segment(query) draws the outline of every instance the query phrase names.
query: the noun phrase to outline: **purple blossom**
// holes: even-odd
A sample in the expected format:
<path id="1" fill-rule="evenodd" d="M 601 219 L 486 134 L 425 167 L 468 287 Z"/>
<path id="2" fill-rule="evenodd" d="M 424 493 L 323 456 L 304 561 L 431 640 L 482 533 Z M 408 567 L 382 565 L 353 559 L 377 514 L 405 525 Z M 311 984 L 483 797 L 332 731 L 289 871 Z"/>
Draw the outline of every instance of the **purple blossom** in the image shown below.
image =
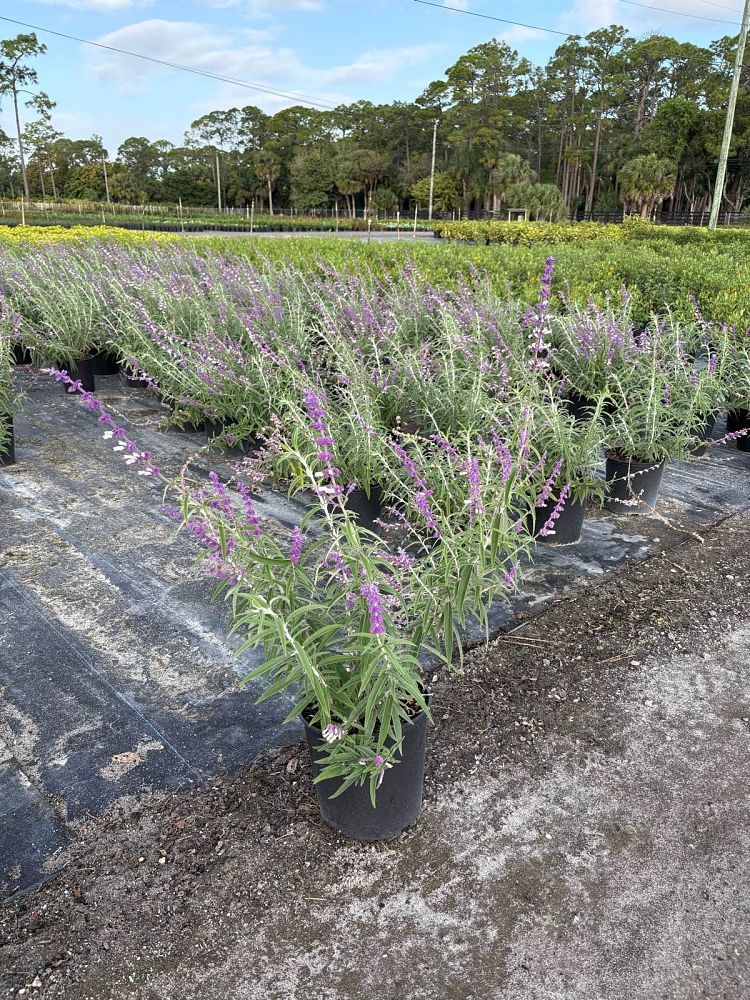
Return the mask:
<path id="1" fill-rule="evenodd" d="M 253 536 L 257 537 L 262 535 L 261 522 L 259 517 L 255 509 L 254 504 L 247 487 L 243 482 L 239 481 L 237 484 L 237 490 L 243 502 L 247 524 L 251 527 Z"/>
<path id="2" fill-rule="evenodd" d="M 373 635 L 382 635 L 385 630 L 383 622 L 383 609 L 382 600 L 377 583 L 363 583 L 360 587 L 360 593 L 367 603 L 370 622 L 370 633 Z"/>
<path id="3" fill-rule="evenodd" d="M 299 526 L 294 526 L 292 533 L 292 541 L 289 559 L 295 565 L 299 563 L 303 545 L 303 537 Z"/>
<path id="4" fill-rule="evenodd" d="M 571 486 L 569 483 L 564 485 L 561 491 L 557 502 L 549 518 L 542 527 L 539 532 L 540 536 L 545 537 L 554 532 L 554 527 L 555 523 L 562 514 L 570 492 Z"/>
<path id="5" fill-rule="evenodd" d="M 481 481 L 480 477 L 478 460 L 475 456 L 470 463 L 467 463 L 466 473 L 469 485 L 469 499 L 468 504 L 471 519 L 485 514 L 485 509 L 482 501 L 481 490 Z"/>
<path id="6" fill-rule="evenodd" d="M 496 459 L 501 468 L 502 481 L 505 486 L 512 475 L 513 459 L 511 451 L 507 444 L 500 439 L 496 431 L 492 430 L 492 439 L 495 450 Z"/>
<path id="7" fill-rule="evenodd" d="M 535 507 L 540 508 L 544 507 L 552 492 L 555 483 L 563 464 L 562 460 L 558 460 L 553 467 L 551 472 L 535 502 Z"/>

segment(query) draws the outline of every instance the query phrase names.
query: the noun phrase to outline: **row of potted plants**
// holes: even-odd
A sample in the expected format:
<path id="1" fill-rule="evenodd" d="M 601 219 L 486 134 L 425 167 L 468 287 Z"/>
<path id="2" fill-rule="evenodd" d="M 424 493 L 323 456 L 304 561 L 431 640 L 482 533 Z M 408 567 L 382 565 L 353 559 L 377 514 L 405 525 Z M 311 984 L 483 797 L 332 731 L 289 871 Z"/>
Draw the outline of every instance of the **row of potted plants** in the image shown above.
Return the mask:
<path id="1" fill-rule="evenodd" d="M 13 323 L 15 316 L 0 293 L 0 466 L 7 466 L 15 463 L 14 411 L 18 401 L 13 378 L 13 367 L 14 359 L 13 340 L 15 335 Z"/>
<path id="2" fill-rule="evenodd" d="M 221 444 L 262 445 L 238 463 L 237 482 L 177 483 L 173 515 L 204 546 L 206 567 L 218 580 L 244 644 L 262 646 L 267 694 L 292 693 L 313 745 L 323 813 L 341 830 L 367 838 L 387 837 L 415 818 L 422 791 L 404 791 L 406 739 L 413 740 L 419 761 L 429 709 L 429 668 L 436 658 L 448 665 L 461 655 L 460 630 L 469 614 L 485 621 L 488 604 L 510 593 L 533 538 L 575 541 L 587 498 L 595 495 L 620 512 L 654 504 L 649 481 L 669 461 L 701 449 L 711 417 L 722 408 L 748 409 L 750 366 L 742 341 L 732 331 L 708 327 L 699 315 L 688 329 L 661 317 L 643 329 L 633 323 L 625 301 L 579 310 L 551 300 L 552 259 L 548 263 L 534 308 L 492 295 L 481 275 L 454 294 L 435 289 L 410 268 L 390 284 L 363 273 L 301 273 L 293 268 L 256 268 L 224 258 L 201 258 L 173 247 L 156 257 L 111 248 L 109 264 L 87 280 L 50 281 L 48 256 L 7 281 L 5 325 L 36 360 L 77 367 L 54 375 L 106 425 L 110 442 L 146 475 L 159 475 L 151 460 L 109 417 L 82 377 L 94 350 L 114 350 L 128 373 L 158 391 L 178 418 L 210 420 Z M 266 478 L 305 498 L 310 512 L 284 541 L 258 519 L 252 490 Z M 86 255 L 70 254 L 70 269 L 86 270 Z M 610 465 L 605 482 L 598 473 L 603 452 Z M 362 498 L 378 502 L 365 519 Z M 412 774 L 421 790 L 419 762 Z"/>

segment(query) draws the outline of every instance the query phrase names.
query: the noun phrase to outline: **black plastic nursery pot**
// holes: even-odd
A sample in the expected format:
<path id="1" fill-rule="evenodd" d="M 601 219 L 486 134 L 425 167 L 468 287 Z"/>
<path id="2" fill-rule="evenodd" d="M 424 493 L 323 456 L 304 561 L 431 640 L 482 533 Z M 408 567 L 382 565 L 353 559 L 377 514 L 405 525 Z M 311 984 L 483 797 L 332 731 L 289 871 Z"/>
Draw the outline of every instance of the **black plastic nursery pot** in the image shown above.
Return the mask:
<path id="1" fill-rule="evenodd" d="M 94 376 L 104 376 L 116 374 L 120 371 L 120 362 L 116 355 L 110 352 L 105 351 L 101 351 L 93 356 L 92 361 Z"/>
<path id="2" fill-rule="evenodd" d="M 585 499 L 576 500 L 571 498 L 567 500 L 560 515 L 554 523 L 550 534 L 542 536 L 538 533 L 548 521 L 558 501 L 550 499 L 542 507 L 534 509 L 530 516 L 530 532 L 534 535 L 536 542 L 553 545 L 568 545 L 580 541 L 587 503 Z"/>
<path id="3" fill-rule="evenodd" d="M 378 526 L 375 521 L 383 516 L 383 491 L 378 485 L 371 485 L 369 498 L 362 488 L 355 488 L 348 497 L 346 506 L 354 515 L 359 527 L 378 533 Z"/>
<path id="4" fill-rule="evenodd" d="M 740 430 L 750 427 L 750 411 L 742 409 L 735 410 L 730 410 L 727 415 L 726 426 L 727 433 L 735 433 Z"/>
<path id="5" fill-rule="evenodd" d="M 223 434 L 226 427 L 224 420 L 217 420 L 206 418 L 203 426 L 207 436 L 210 439 L 218 437 Z"/>
<path id="6" fill-rule="evenodd" d="M 624 459 L 608 456 L 606 463 L 607 498 L 604 503 L 605 509 L 613 513 L 647 514 L 655 509 L 665 463 L 641 462 L 631 459 Z"/>
<path id="7" fill-rule="evenodd" d="M 16 460 L 14 430 L 13 418 L 12 414 L 0 414 L 0 422 L 8 433 L 9 437 L 5 445 L 0 447 L 0 466 L 9 466 L 15 464 Z"/>
<path id="8" fill-rule="evenodd" d="M 579 393 L 572 389 L 567 395 L 564 401 L 566 408 L 576 420 L 581 421 L 590 419 L 597 406 L 597 400 Z M 602 408 L 602 416 L 606 417 L 611 416 L 614 411 L 614 404 L 608 401 Z"/>
<path id="9" fill-rule="evenodd" d="M 385 770 L 382 782 L 377 791 L 375 809 L 370 799 L 369 780 L 362 785 L 353 784 L 337 798 L 330 798 L 341 785 L 340 779 L 329 779 L 315 784 L 323 820 L 348 838 L 359 841 L 378 841 L 391 839 L 418 820 L 422 811 L 427 725 L 427 716 L 421 712 L 411 724 L 403 726 L 402 760 Z M 310 753 L 313 777 L 317 777 L 321 770 L 317 762 L 323 740 L 321 732 L 318 728 L 306 725 L 305 730 Z"/>
<path id="10" fill-rule="evenodd" d="M 16 342 L 12 348 L 13 364 L 20 365 L 27 365 L 31 364 L 33 360 L 30 350 L 22 344 Z"/>
<path id="11" fill-rule="evenodd" d="M 83 390 L 89 392 L 95 392 L 94 358 L 93 357 L 81 358 L 76 362 L 76 366 L 68 372 L 69 376 L 72 380 L 80 380 Z M 68 386 L 64 384 L 64 388 L 67 390 Z"/>
<path id="12" fill-rule="evenodd" d="M 708 417 L 706 421 L 696 436 L 697 443 L 695 447 L 691 449 L 691 455 L 696 458 L 705 455 L 708 449 L 710 441 L 716 421 L 716 415 Z"/>
<path id="13" fill-rule="evenodd" d="M 736 442 L 738 450 L 745 452 L 750 452 L 750 410 L 740 409 L 728 412 L 726 425 L 727 433 L 735 433 L 741 430 L 747 431 L 746 434 L 738 438 Z"/>

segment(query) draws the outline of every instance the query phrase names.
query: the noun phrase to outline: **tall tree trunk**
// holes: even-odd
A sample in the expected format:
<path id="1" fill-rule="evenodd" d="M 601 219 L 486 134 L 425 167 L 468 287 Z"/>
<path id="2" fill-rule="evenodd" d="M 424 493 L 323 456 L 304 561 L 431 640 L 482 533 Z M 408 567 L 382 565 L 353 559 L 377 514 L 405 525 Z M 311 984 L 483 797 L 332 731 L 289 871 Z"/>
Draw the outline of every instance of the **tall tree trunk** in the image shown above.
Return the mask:
<path id="1" fill-rule="evenodd" d="M 42 200 L 46 202 L 46 191 L 45 187 L 44 178 L 43 163 L 39 157 L 37 160 L 41 185 L 42 196 Z"/>
<path id="2" fill-rule="evenodd" d="M 272 187 L 272 181 L 269 175 L 267 180 L 268 188 L 269 215 L 273 215 Z"/>
<path id="3" fill-rule="evenodd" d="M 537 167 L 536 171 L 538 182 L 541 178 L 542 146 L 542 109 L 538 107 L 537 122 Z"/>
<path id="4" fill-rule="evenodd" d="M 18 96 L 15 80 L 12 87 L 13 99 L 19 151 L 19 157 L 23 184 L 24 196 L 27 201 L 30 200 L 29 189 L 24 149 L 18 103 Z"/>
<path id="5" fill-rule="evenodd" d="M 565 130 L 564 126 L 561 124 L 560 140 L 558 152 L 556 175 L 556 183 L 558 187 L 562 187 L 563 155 L 564 150 Z"/>
<path id="6" fill-rule="evenodd" d="M 590 215 L 592 211 L 597 177 L 598 161 L 601 137 L 602 121 L 603 116 L 600 111 L 597 119 L 592 160 L 591 177 L 588 193 L 585 211 Z"/>
<path id="7" fill-rule="evenodd" d="M 639 93 L 638 103 L 636 113 L 634 132 L 635 137 L 638 138 L 645 123 L 645 108 L 648 89 L 650 81 L 645 82 Z"/>

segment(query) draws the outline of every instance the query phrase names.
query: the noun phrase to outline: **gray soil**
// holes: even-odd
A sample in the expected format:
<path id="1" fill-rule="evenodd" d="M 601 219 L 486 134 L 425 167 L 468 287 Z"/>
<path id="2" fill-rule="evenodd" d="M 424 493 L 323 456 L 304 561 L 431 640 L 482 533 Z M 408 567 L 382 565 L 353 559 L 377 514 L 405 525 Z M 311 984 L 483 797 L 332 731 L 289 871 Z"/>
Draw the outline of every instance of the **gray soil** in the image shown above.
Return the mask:
<path id="1" fill-rule="evenodd" d="M 80 820 L 57 878 L 3 909 L 0 936 L 0 995 L 158 1000 L 277 1000 L 315 996 L 323 1000 L 652 1000 L 750 997 L 750 839 L 747 777 L 750 766 L 750 628 L 746 623 L 750 518 L 741 513 L 639 563 L 627 563 L 550 605 L 545 612 L 468 656 L 463 677 L 437 684 L 423 819 L 393 842 L 366 846 L 348 843 L 321 824 L 301 745 L 267 751 L 239 774 L 212 779 L 194 788 L 121 800 L 104 817 Z"/>

